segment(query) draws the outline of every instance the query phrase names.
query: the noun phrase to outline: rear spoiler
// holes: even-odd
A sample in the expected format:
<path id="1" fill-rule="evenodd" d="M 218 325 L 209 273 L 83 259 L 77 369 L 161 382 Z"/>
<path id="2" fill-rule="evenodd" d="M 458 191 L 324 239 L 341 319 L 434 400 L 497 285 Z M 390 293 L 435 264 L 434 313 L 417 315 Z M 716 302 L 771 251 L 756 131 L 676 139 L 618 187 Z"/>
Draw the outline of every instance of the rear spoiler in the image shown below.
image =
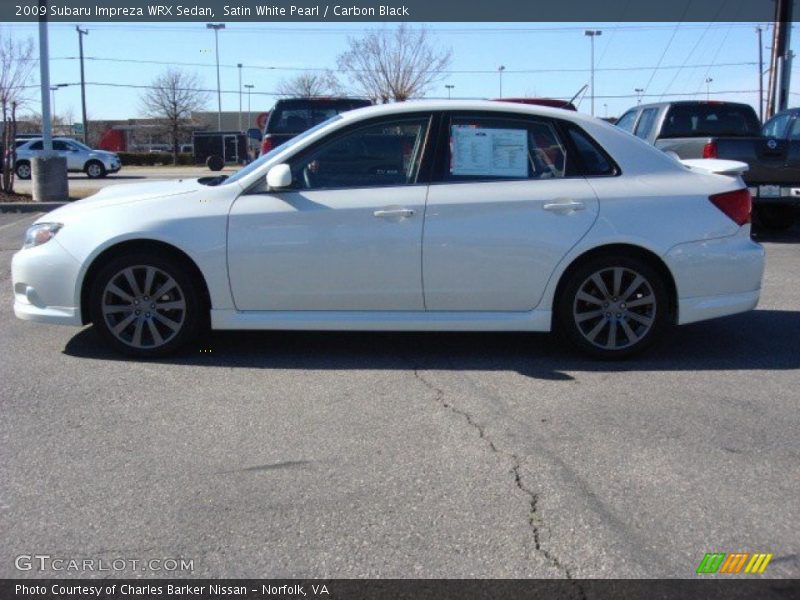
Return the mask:
<path id="1" fill-rule="evenodd" d="M 743 162 L 719 159 L 689 159 L 680 161 L 683 165 L 693 171 L 709 174 L 716 174 L 732 176 L 740 176 L 749 169 L 749 165 Z"/>

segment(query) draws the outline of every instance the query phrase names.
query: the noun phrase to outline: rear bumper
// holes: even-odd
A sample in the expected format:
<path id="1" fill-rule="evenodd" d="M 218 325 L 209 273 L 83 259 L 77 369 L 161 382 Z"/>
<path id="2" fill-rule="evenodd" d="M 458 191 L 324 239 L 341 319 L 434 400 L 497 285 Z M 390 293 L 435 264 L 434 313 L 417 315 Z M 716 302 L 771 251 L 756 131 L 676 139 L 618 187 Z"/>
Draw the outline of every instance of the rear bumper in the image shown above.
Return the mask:
<path id="1" fill-rule="evenodd" d="M 800 183 L 796 186 L 780 186 L 780 195 L 776 196 L 761 196 L 759 186 L 755 185 L 748 185 L 754 204 L 770 204 L 779 205 L 800 207 Z"/>
<path id="2" fill-rule="evenodd" d="M 736 235 L 723 238 L 681 244 L 671 249 L 664 258 L 674 277 L 678 295 L 678 324 L 684 324 L 729 315 L 754 309 L 758 301 L 764 269 L 764 249 L 750 239 L 750 227 L 742 227 Z"/>

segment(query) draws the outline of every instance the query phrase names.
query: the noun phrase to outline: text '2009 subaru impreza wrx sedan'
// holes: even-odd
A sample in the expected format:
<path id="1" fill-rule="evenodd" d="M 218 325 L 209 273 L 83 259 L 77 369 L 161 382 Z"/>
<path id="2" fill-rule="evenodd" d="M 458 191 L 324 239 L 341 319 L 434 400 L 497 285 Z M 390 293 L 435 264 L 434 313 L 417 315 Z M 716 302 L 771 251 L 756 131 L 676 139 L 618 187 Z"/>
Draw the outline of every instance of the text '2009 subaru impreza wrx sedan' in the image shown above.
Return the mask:
<path id="1" fill-rule="evenodd" d="M 737 173 L 738 162 L 696 161 L 688 167 L 616 127 L 575 112 L 500 102 L 421 101 L 365 108 L 338 115 L 268 153 L 230 177 L 115 186 L 43 216 L 31 228 L 12 265 L 16 315 L 23 319 L 80 326 L 91 322 L 106 341 L 121 352 L 143 357 L 167 354 L 188 343 L 206 324 L 215 329 L 501 331 L 557 331 L 578 348 L 603 359 L 627 356 L 652 344 L 668 327 L 750 310 L 758 303 L 764 264 L 764 250 L 750 239 L 750 196 Z"/>

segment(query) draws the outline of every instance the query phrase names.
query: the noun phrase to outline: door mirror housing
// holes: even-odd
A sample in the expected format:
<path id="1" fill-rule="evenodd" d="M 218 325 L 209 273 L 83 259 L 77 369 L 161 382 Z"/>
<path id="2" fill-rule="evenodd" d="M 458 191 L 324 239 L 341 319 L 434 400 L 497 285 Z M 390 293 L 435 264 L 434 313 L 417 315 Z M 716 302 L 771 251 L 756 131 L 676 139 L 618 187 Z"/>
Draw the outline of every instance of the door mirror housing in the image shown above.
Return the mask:
<path id="1" fill-rule="evenodd" d="M 284 163 L 273 166 L 268 172 L 266 178 L 267 187 L 269 191 L 285 189 L 291 187 L 292 181 L 292 174 L 289 165 Z"/>

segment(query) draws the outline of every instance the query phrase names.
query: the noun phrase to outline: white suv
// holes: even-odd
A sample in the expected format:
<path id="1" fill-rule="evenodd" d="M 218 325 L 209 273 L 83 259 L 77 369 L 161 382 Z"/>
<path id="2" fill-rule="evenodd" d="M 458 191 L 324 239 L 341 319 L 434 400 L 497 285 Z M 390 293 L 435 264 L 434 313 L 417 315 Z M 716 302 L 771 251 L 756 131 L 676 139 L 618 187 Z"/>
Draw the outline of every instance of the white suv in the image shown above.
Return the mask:
<path id="1" fill-rule="evenodd" d="M 109 173 L 117 173 L 121 167 L 121 163 L 117 154 L 101 150 L 94 150 L 75 140 L 67 138 L 53 138 L 53 150 L 66 159 L 68 171 L 81 171 L 86 173 L 89 178 L 99 178 L 104 177 Z M 42 138 L 34 138 L 21 143 L 16 149 L 15 173 L 21 179 L 31 179 L 31 158 L 38 155 L 43 149 L 43 143 Z"/>

